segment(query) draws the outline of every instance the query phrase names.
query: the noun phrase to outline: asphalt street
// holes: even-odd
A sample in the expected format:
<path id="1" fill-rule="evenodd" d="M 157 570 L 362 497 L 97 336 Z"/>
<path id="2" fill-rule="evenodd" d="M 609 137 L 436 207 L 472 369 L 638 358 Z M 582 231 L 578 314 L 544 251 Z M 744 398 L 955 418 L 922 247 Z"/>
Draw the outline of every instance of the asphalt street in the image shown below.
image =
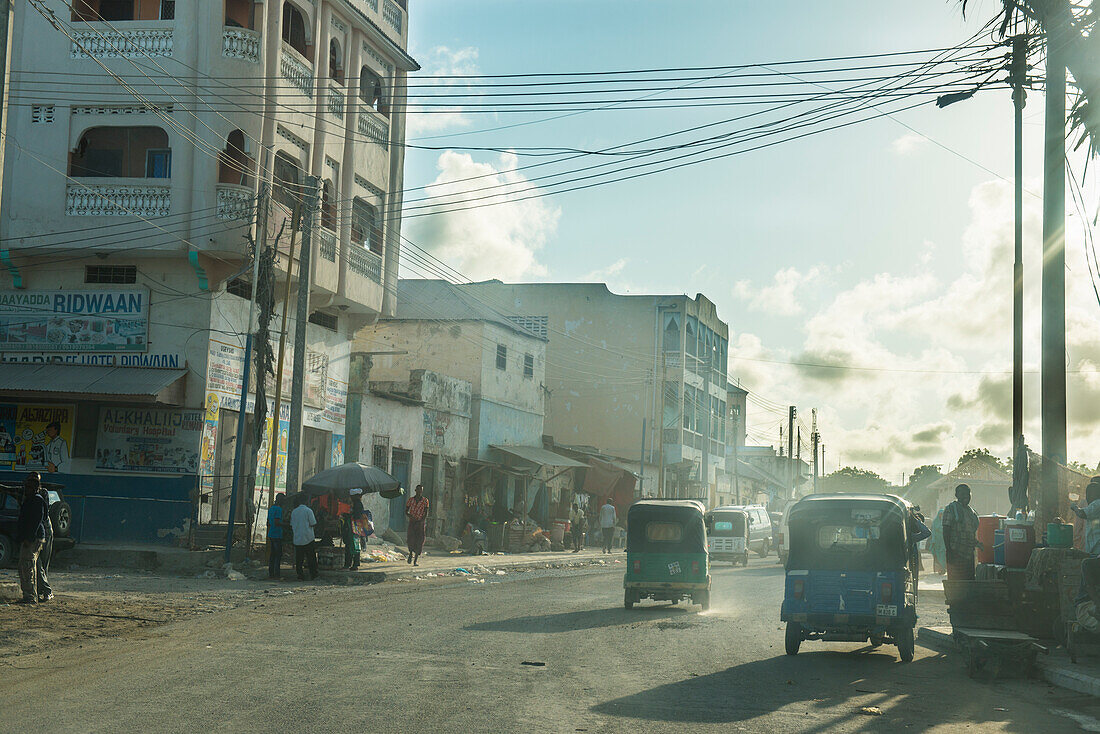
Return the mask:
<path id="1" fill-rule="evenodd" d="M 891 646 L 873 650 L 858 644 L 806 642 L 797 658 L 783 655 L 783 632 L 778 619 L 782 573 L 773 558 L 742 569 L 716 568 L 711 611 L 649 602 L 629 612 L 622 607 L 621 564 L 610 570 L 532 572 L 471 580 L 450 578 L 320 590 L 311 594 L 273 593 L 241 607 L 115 638 L 23 655 L 0 668 L 0 730 L 15 732 L 179 732 L 183 731 L 444 732 L 859 731 L 982 731 L 1031 732 L 1100 731 L 1100 704 L 1032 680 L 980 682 L 967 679 L 960 660 L 918 646 L 916 661 L 903 665 Z M 942 604 L 942 597 L 921 604 Z"/>

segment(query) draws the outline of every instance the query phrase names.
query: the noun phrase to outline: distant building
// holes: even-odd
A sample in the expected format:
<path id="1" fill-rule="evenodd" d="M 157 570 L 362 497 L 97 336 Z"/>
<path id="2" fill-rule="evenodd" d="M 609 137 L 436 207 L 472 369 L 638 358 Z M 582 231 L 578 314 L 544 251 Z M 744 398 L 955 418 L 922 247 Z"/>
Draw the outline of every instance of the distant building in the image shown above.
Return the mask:
<path id="1" fill-rule="evenodd" d="M 548 391 L 545 431 L 561 444 L 590 446 L 613 456 L 644 458 L 647 465 L 664 466 L 664 486 L 657 491 L 666 496 L 699 497 L 712 502 L 727 467 L 728 416 L 728 325 L 718 317 L 715 305 L 701 293 L 693 298 L 683 295 L 617 295 L 601 283 L 546 283 L 512 284 L 489 281 L 462 286 L 462 293 L 510 321 L 547 339 L 546 384 Z"/>
<path id="2" fill-rule="evenodd" d="M 927 498 L 932 504 L 926 507 L 922 502 L 922 510 L 927 517 L 933 518 L 939 509 L 955 500 L 954 490 L 960 484 L 966 483 L 971 489 L 972 495 L 971 506 L 978 515 L 1006 514 L 1010 508 L 1008 490 L 1012 483 L 1012 475 L 990 460 L 982 457 L 974 457 L 962 463 L 949 473 L 928 485 L 919 493 L 921 498 Z"/>

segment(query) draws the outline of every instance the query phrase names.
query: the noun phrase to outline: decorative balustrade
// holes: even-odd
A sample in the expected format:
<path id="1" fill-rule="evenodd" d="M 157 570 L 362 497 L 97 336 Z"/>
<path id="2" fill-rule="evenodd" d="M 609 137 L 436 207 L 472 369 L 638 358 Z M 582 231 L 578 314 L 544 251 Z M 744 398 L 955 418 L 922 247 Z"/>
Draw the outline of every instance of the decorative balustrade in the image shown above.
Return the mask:
<path id="1" fill-rule="evenodd" d="M 225 220 L 250 220 L 253 215 L 253 206 L 254 202 L 251 190 L 245 187 L 226 185 L 218 185 L 216 195 L 216 206 L 217 218 Z"/>
<path id="2" fill-rule="evenodd" d="M 224 57 L 259 63 L 261 50 L 261 36 L 258 32 L 247 29 L 231 27 L 226 27 L 223 31 L 223 53 Z"/>
<path id="3" fill-rule="evenodd" d="M 281 56 L 280 68 L 282 77 L 293 84 L 296 88 L 308 97 L 313 97 L 313 71 L 295 56 L 296 52 L 284 43 Z"/>
<path id="4" fill-rule="evenodd" d="M 104 28 L 95 30 L 76 31 L 71 34 L 72 39 L 71 56 L 76 59 L 104 58 L 172 57 L 173 53 L 173 32 L 172 28 L 156 29 L 116 30 Z"/>
<path id="5" fill-rule="evenodd" d="M 365 110 L 360 112 L 358 123 L 358 130 L 360 134 L 366 137 L 384 148 L 388 147 L 389 126 L 375 113 Z"/>
<path id="6" fill-rule="evenodd" d="M 336 259 L 337 241 L 336 233 L 321 227 L 319 239 L 319 253 L 321 257 L 329 262 L 335 263 Z"/>
<path id="7" fill-rule="evenodd" d="M 94 183 L 90 184 L 71 184 L 67 186 L 67 200 L 66 213 L 70 216 L 131 216 L 150 217 L 165 216 L 169 214 L 171 198 L 169 186 L 143 185 L 118 185 Z"/>
<path id="8" fill-rule="evenodd" d="M 384 0 L 382 15 L 384 20 L 400 34 L 402 30 L 403 16 L 402 9 L 391 0 Z"/>
<path id="9" fill-rule="evenodd" d="M 353 244 L 350 249 L 348 260 L 349 267 L 352 271 L 377 283 L 381 283 L 382 277 L 382 257 L 358 244 Z"/>
<path id="10" fill-rule="evenodd" d="M 328 90 L 327 103 L 327 110 L 330 114 L 339 118 L 343 118 L 344 110 L 345 96 L 343 92 L 335 86 L 330 85 Z"/>

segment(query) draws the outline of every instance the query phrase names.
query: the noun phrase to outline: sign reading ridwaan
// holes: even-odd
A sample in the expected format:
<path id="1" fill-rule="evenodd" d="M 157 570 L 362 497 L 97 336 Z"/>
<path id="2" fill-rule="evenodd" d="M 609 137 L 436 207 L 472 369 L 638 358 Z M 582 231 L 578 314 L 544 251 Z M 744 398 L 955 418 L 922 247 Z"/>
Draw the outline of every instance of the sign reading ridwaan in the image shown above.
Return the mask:
<path id="1" fill-rule="evenodd" d="M 90 291 L 0 291 L 0 352 L 145 352 L 148 345 L 149 310 L 149 291 L 144 289 L 119 290 L 105 289 Z"/>

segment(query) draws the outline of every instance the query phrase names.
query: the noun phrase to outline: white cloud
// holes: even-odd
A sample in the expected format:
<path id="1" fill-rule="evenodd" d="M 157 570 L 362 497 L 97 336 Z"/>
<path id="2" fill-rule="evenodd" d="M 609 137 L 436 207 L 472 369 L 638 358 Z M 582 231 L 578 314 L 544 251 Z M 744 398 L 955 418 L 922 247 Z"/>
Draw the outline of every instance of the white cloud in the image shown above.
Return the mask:
<path id="1" fill-rule="evenodd" d="M 537 260 L 537 253 L 556 231 L 560 210 L 547 204 L 540 197 L 528 198 L 536 193 L 525 177 L 514 170 L 518 164 L 516 156 L 503 153 L 496 162 L 475 162 L 470 154 L 445 151 L 438 159 L 439 176 L 425 190 L 434 205 L 428 210 L 411 210 L 414 215 L 436 210 L 441 213 L 407 219 L 411 239 L 440 259 L 473 280 L 495 278 L 507 280 L 527 279 L 546 275 L 546 268 Z M 409 276 L 438 277 L 429 273 L 411 272 Z M 406 206 L 418 206 L 424 202 L 409 201 Z M 416 269 L 416 265 L 406 260 L 406 267 Z"/>
<path id="2" fill-rule="evenodd" d="M 792 267 L 778 271 L 770 284 L 758 288 L 750 281 L 746 280 L 738 281 L 734 286 L 734 295 L 747 303 L 750 309 L 761 312 L 784 316 L 793 316 L 803 312 L 803 307 L 799 299 L 801 288 L 822 278 L 822 270 L 815 266 L 803 273 Z"/>
<path id="3" fill-rule="evenodd" d="M 455 98 L 441 98 L 434 102 L 424 96 L 437 92 L 444 94 L 455 94 L 472 93 L 472 87 L 462 80 L 430 78 L 434 76 L 466 76 L 480 73 L 478 62 L 479 51 L 475 46 L 455 49 L 439 45 L 420 57 L 423 70 L 421 74 L 410 76 L 410 104 L 407 119 L 407 136 L 411 138 L 439 133 L 448 129 L 469 126 L 472 121 L 469 115 L 464 113 L 461 104 L 456 104 L 438 107 L 424 107 L 416 105 L 417 101 L 438 103 L 451 101 Z M 468 102 L 478 97 L 472 96 L 463 99 Z"/>
<path id="4" fill-rule="evenodd" d="M 891 145 L 891 149 L 895 154 L 903 156 L 913 155 L 928 144 L 928 139 L 921 135 L 911 132 L 902 135 L 893 141 Z"/>

